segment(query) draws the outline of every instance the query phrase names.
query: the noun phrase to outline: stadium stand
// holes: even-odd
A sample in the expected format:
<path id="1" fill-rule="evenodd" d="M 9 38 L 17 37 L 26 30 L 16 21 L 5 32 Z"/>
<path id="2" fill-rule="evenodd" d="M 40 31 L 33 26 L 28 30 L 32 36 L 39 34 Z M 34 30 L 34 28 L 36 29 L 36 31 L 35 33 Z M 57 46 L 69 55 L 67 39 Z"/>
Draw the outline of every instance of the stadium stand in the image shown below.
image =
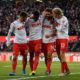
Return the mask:
<path id="1" fill-rule="evenodd" d="M 80 39 L 79 37 L 80 35 L 80 0 L 54 0 L 53 2 L 49 1 L 48 0 L 46 4 L 45 0 L 44 2 L 35 2 L 35 4 L 33 3 L 29 5 L 28 6 L 26 2 L 18 2 L 18 3 L 11 1 L 13 2 L 8 2 L 0 1 L 0 36 L 6 36 L 8 32 L 9 28 L 11 22 L 15 20 L 18 16 L 15 15 L 18 15 L 21 11 L 25 11 L 29 13 L 30 14 L 31 14 L 33 10 L 38 9 L 39 9 L 41 13 L 46 7 L 50 7 L 53 8 L 58 6 L 59 7 L 63 9 L 65 14 L 68 18 L 70 26 L 69 24 L 69 35 L 72 36 L 78 36 L 78 39 Z M 76 50 L 80 51 L 79 47 L 76 47 L 77 48 L 79 49 L 75 49 L 75 43 L 77 46 L 77 43 L 79 43 L 79 41 L 77 42 L 75 41 L 72 42 L 70 42 L 69 45 L 70 45 L 69 47 L 69 51 L 78 51 Z M 0 45 L 4 44 L 4 42 L 1 42 Z"/>

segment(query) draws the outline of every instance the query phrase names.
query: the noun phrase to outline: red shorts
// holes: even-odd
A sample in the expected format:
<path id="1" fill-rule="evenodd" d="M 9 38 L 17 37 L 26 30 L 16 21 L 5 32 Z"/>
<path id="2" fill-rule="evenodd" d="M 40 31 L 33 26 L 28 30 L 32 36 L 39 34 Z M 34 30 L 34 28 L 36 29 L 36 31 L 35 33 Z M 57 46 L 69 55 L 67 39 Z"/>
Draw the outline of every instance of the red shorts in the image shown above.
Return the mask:
<path id="1" fill-rule="evenodd" d="M 28 51 L 28 47 L 26 43 L 24 44 L 22 44 L 14 43 L 13 48 L 13 55 L 16 56 L 20 55 L 25 56 L 26 56 Z"/>
<path id="2" fill-rule="evenodd" d="M 42 40 L 40 38 L 39 40 L 35 40 L 29 41 L 29 52 L 31 52 L 36 53 L 36 52 L 40 53 L 41 51 L 41 46 Z"/>
<path id="3" fill-rule="evenodd" d="M 45 53 L 53 53 L 55 49 L 54 43 L 42 43 L 42 52 Z"/>
<path id="4" fill-rule="evenodd" d="M 60 51 L 64 52 L 65 53 L 67 51 L 68 47 L 68 39 L 57 39 L 56 42 L 56 51 L 60 53 Z"/>

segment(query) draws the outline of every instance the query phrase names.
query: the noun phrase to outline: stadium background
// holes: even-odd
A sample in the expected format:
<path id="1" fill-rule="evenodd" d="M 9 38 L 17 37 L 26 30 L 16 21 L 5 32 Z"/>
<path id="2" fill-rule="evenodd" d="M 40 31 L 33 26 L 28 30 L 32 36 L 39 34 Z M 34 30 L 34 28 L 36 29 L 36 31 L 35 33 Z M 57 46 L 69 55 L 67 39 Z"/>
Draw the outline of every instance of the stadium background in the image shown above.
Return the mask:
<path id="1" fill-rule="evenodd" d="M 70 38 L 69 39 L 69 43 L 68 52 L 70 56 L 70 61 L 80 61 L 79 59 L 80 57 L 80 52 L 79 54 L 80 50 L 80 0 L 75 0 L 77 1 L 73 0 L 36 0 L 38 1 L 34 0 L 0 0 L 0 60 L 4 60 L 8 59 L 8 53 L 12 51 L 12 47 L 9 49 L 7 48 L 5 42 L 6 44 L 6 36 L 8 32 L 10 25 L 10 23 L 14 21 L 16 19 L 17 19 L 18 16 L 15 15 L 18 15 L 21 11 L 25 11 L 27 12 L 31 15 L 33 10 L 38 9 L 40 10 L 41 13 L 46 7 L 52 7 L 50 8 L 58 7 L 62 8 L 64 11 L 64 13 L 67 17 L 69 21 L 69 34 Z M 72 55 L 75 57 L 74 59 L 72 56 Z M 12 35 L 14 36 L 13 33 Z M 12 42 L 12 37 L 11 40 Z M 28 33 L 28 30 L 27 31 Z"/>
<path id="2" fill-rule="evenodd" d="M 41 1 L 29 0 L 0 0 L 0 80 L 80 80 L 80 0 L 45 0 Z M 70 75 L 62 77 L 58 76 L 58 75 L 60 72 L 60 63 L 57 57 L 56 58 L 56 53 L 54 56 L 53 61 L 56 61 L 52 63 L 52 72 L 50 76 L 47 76 L 44 74 L 45 70 L 45 65 L 43 61 L 42 63 L 41 61 L 38 67 L 36 76 L 29 76 L 30 70 L 29 62 L 27 65 L 26 71 L 27 73 L 26 75 L 22 75 L 21 73 L 22 65 L 21 61 L 18 61 L 17 72 L 16 70 L 17 74 L 15 77 L 9 76 L 9 72 L 11 72 L 12 71 L 11 66 L 11 61 L 9 60 L 12 60 L 12 46 L 8 49 L 5 44 L 6 40 L 6 36 L 8 32 L 10 25 L 11 22 L 15 20 L 18 16 L 15 15 L 17 15 L 22 11 L 27 11 L 30 15 L 31 13 L 34 9 L 39 9 L 41 13 L 46 7 L 50 7 L 55 8 L 53 7 L 58 6 L 64 10 L 64 13 L 67 17 L 69 21 L 69 37 L 70 35 L 69 41 L 68 54 L 66 56 L 71 73 Z M 13 39 L 13 35 L 11 38 L 11 42 Z M 43 58 L 41 58 L 42 61 L 45 59 Z M 19 60 L 21 60 L 21 57 L 19 57 Z M 56 62 L 57 61 L 59 62 Z"/>

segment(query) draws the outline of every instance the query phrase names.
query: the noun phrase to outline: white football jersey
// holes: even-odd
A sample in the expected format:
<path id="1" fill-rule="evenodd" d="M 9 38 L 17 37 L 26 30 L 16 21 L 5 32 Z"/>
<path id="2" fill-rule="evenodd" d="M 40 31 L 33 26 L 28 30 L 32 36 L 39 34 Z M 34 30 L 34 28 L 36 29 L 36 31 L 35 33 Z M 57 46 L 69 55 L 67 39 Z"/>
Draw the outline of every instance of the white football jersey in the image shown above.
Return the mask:
<path id="1" fill-rule="evenodd" d="M 52 36 L 48 38 L 46 38 L 46 34 L 47 35 L 53 34 L 53 26 L 51 22 L 49 20 L 45 19 L 43 25 L 43 33 L 42 37 L 43 35 L 42 39 L 43 43 L 48 43 L 55 42 L 56 38 L 56 36 L 52 37 L 54 36 Z"/>
<path id="2" fill-rule="evenodd" d="M 64 15 L 61 19 L 56 19 L 55 18 L 56 22 L 60 25 L 56 26 L 57 32 L 57 39 L 68 39 L 68 28 L 69 24 L 67 19 Z"/>
<path id="3" fill-rule="evenodd" d="M 42 39 L 42 21 L 43 20 L 39 19 L 36 21 L 33 20 L 35 19 L 29 18 L 26 22 L 26 23 L 29 28 L 29 39 L 30 41 L 35 40 Z"/>
<path id="4" fill-rule="evenodd" d="M 14 39 L 14 43 L 18 43 L 22 44 L 23 43 L 27 43 L 27 40 L 26 35 L 27 37 L 25 27 L 25 22 L 21 22 L 18 20 L 16 20 L 12 23 L 11 23 L 9 31 L 9 33 L 12 33 L 12 31 L 15 35 Z M 10 36 L 7 36 L 7 41 L 9 37 Z"/>

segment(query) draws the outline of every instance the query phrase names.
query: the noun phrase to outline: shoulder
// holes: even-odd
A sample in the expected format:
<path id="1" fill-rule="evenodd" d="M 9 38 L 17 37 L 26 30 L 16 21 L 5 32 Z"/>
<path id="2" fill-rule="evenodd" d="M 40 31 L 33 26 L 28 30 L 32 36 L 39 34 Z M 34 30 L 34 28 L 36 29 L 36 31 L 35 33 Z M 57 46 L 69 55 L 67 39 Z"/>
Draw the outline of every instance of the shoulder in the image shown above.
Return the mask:
<path id="1" fill-rule="evenodd" d="M 41 14 L 39 17 L 40 20 L 43 20 L 44 18 L 43 14 L 42 16 Z"/>
<path id="2" fill-rule="evenodd" d="M 26 20 L 26 22 L 32 22 L 34 20 L 30 17 L 29 16 Z"/>
<path id="3" fill-rule="evenodd" d="M 14 27 L 20 23 L 18 22 L 20 21 L 16 20 L 12 22 L 10 26 L 13 26 Z"/>
<path id="4" fill-rule="evenodd" d="M 68 20 L 66 16 L 63 16 L 62 19 L 61 19 L 64 24 L 65 22 L 68 23 Z"/>
<path id="5" fill-rule="evenodd" d="M 18 23 L 18 20 L 13 21 L 11 24 L 15 24 L 14 25 Z"/>
<path id="6" fill-rule="evenodd" d="M 66 21 L 68 21 L 67 17 L 65 16 L 63 16 L 62 19 Z"/>

